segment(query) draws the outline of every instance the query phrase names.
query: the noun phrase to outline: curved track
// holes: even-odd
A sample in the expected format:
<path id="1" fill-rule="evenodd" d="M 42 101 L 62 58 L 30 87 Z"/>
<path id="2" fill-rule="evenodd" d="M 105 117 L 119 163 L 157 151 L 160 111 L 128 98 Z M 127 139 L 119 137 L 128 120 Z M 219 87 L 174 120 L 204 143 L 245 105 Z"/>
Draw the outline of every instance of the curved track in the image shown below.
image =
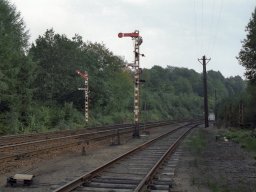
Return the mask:
<path id="1" fill-rule="evenodd" d="M 157 190 L 159 188 L 165 189 L 168 191 L 171 184 L 169 180 L 164 180 L 156 179 L 159 173 L 166 168 L 163 167 L 170 165 L 165 163 L 170 157 L 170 156 L 174 151 L 181 140 L 188 134 L 190 130 L 199 124 L 187 124 L 169 132 L 138 147 L 102 166 L 59 188 L 54 191 L 56 192 L 79 191 L 101 192 L 102 191 L 116 191 L 120 192 L 141 191 Z"/>

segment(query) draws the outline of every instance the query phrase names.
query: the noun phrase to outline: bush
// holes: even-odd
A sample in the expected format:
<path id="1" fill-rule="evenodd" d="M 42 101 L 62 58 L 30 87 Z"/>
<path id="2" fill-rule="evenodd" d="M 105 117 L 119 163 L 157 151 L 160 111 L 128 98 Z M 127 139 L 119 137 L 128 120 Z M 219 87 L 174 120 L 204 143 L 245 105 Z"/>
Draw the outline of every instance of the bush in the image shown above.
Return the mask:
<path id="1" fill-rule="evenodd" d="M 245 130 L 239 130 L 231 129 L 225 133 L 225 136 L 229 139 L 235 142 L 240 144 L 241 146 L 247 150 L 252 152 L 256 152 L 256 138 L 252 135 L 251 131 Z"/>

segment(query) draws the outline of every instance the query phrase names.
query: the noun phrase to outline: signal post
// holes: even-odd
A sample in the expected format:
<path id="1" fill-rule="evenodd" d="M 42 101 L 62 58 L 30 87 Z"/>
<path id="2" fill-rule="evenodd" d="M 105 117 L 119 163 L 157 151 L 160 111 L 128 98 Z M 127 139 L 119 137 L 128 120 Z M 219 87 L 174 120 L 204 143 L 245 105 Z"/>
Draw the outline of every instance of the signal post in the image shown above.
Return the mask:
<path id="1" fill-rule="evenodd" d="M 119 38 L 126 37 L 131 37 L 134 42 L 134 63 L 129 64 L 128 66 L 132 67 L 134 70 L 134 128 L 133 137 L 135 138 L 139 138 L 140 136 L 139 128 L 140 116 L 140 83 L 143 82 L 140 78 L 141 71 L 142 71 L 140 67 L 140 55 L 143 56 L 144 56 L 144 54 L 140 54 L 140 45 L 142 44 L 143 40 L 141 36 L 139 35 L 139 31 L 137 30 L 133 31 L 135 32 L 129 33 L 119 33 L 118 36 Z"/>
<path id="2" fill-rule="evenodd" d="M 83 90 L 85 94 L 85 122 L 88 123 L 89 116 L 88 112 L 89 114 L 88 110 L 89 112 L 88 104 L 89 100 L 88 93 L 89 93 L 88 80 L 89 79 L 88 74 L 86 71 L 83 72 L 79 70 L 76 70 L 76 73 L 81 76 L 84 80 L 85 84 L 85 87 L 83 88 L 78 88 L 78 90 Z"/>

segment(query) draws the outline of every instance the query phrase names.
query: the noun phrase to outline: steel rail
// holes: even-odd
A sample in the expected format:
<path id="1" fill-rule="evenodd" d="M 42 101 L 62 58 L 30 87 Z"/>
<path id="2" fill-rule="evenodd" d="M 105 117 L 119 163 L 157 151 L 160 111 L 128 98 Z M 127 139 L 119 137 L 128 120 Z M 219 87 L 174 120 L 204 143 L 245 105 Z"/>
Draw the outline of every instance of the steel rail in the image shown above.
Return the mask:
<path id="1" fill-rule="evenodd" d="M 28 145 L 42 143 L 52 141 L 65 140 L 71 138 L 77 138 L 83 136 L 90 136 L 92 135 L 104 133 L 116 131 L 117 130 L 110 130 L 100 131 L 88 133 L 79 134 L 75 135 L 64 136 L 55 138 L 44 139 L 40 140 L 27 142 L 15 144 L 10 145 L 0 146 L 0 150 L 7 148 L 10 148 L 15 147 Z M 119 128 L 119 130 L 123 130 L 127 129 L 128 128 Z M 129 128 L 128 129 L 133 128 L 131 127 L 127 127 Z"/>
<path id="2" fill-rule="evenodd" d="M 133 153 L 137 151 L 141 150 L 149 145 L 166 136 L 188 125 L 189 124 L 187 124 L 176 128 L 153 139 L 137 147 L 118 157 L 111 161 L 110 161 L 102 166 L 93 170 L 86 174 L 85 174 L 78 178 L 74 180 L 55 190 L 53 191 L 56 192 L 67 192 L 71 191 L 76 188 L 83 184 L 85 182 L 89 180 L 98 175 L 98 173 L 107 168 L 111 166 L 122 159 L 124 159 Z"/>
<path id="3" fill-rule="evenodd" d="M 119 127 L 125 128 L 132 127 L 132 124 L 122 124 L 124 125 L 117 124 L 119 125 L 115 125 L 103 127 L 98 127 L 85 129 L 69 130 L 60 131 L 43 133 L 28 134 L 18 135 L 1 136 L 0 139 L 0 145 L 3 146 L 12 145 L 21 143 L 25 143 L 24 140 L 32 141 L 37 140 L 51 139 L 68 136 L 69 135 L 79 134 L 92 133 L 91 130 L 101 130 L 103 131 L 109 129 L 115 129 Z"/>
<path id="4" fill-rule="evenodd" d="M 87 140 L 81 141 L 75 141 L 63 144 L 61 144 L 54 146 L 44 148 L 35 150 L 32 150 L 20 153 L 15 154 L 2 157 L 0 157 L 0 162 L 14 159 L 19 159 L 26 156 L 38 153 L 39 152 L 54 150 L 55 150 L 68 147 L 69 146 L 78 145 L 82 145 L 80 144 L 85 143 L 96 140 L 103 140 L 104 138 L 108 138 L 116 135 L 116 133 L 112 133 L 110 134 L 101 136 L 97 136 L 92 138 L 88 138 Z M 119 132 L 120 136 L 121 135 L 133 132 L 132 131 L 132 129 L 128 130 L 124 130 L 123 132 Z"/>
<path id="5" fill-rule="evenodd" d="M 116 125 L 104 127 L 88 128 L 88 130 L 83 130 L 81 129 L 76 131 L 86 131 L 100 128 L 104 130 L 99 131 L 82 133 L 77 134 L 71 133 L 75 130 L 71 130 L 73 131 L 67 130 L 72 135 L 62 136 L 55 136 L 51 138 L 47 138 L 48 137 L 51 137 L 51 134 L 55 134 L 57 133 L 55 132 L 45 133 L 39 134 L 35 134 L 34 136 L 37 137 L 46 137 L 45 139 L 43 139 L 33 138 L 33 135 L 33 134 L 22 135 L 18 136 L 13 135 L 8 139 L 13 139 L 11 140 L 18 139 L 22 139 L 23 135 L 24 137 L 25 135 L 26 139 L 29 139 L 33 141 L 19 142 L 14 142 L 10 144 L 10 142 L 7 144 L 3 144 L 4 142 L 3 140 L 0 145 L 0 150 L 5 148 L 6 147 L 17 147 L 15 146 L 30 144 L 34 142 L 35 143 L 39 142 L 37 143 L 48 141 L 54 141 L 54 140 L 70 138 L 77 137 L 85 135 L 97 134 L 99 132 L 109 131 L 119 129 L 126 129 L 133 128 L 134 125 L 132 124 L 116 124 Z M 170 124 L 171 122 L 162 121 L 160 122 L 151 122 L 145 123 L 144 126 L 161 126 L 166 124 Z M 68 132 L 64 131 L 63 134 L 68 134 L 66 133 Z M 59 132 L 56 134 L 61 134 L 63 132 Z M 140 125 L 142 128 L 143 124 Z M 0 140 L 1 142 L 1 138 L 0 136 Z M 108 130 L 105 129 L 108 128 Z M 6 136 L 1 136 L 4 137 Z"/>
<path id="6" fill-rule="evenodd" d="M 63 144 L 59 144 L 55 146 L 47 147 L 35 150 L 25 151 L 27 152 L 17 153 L 12 155 L 8 155 L 3 157 L 0 157 L 0 162 L 3 161 L 9 161 L 15 159 L 19 159 L 36 154 L 39 152 L 46 151 L 55 150 L 65 148 L 69 146 L 77 145 L 81 145 L 82 143 L 86 143 L 92 141 L 100 140 L 104 140 L 105 138 L 109 138 L 117 135 L 116 131 L 118 130 L 106 130 L 104 131 L 93 132 L 93 133 L 95 136 L 96 137 L 85 138 L 83 138 L 87 140 L 79 141 L 74 141 L 67 143 Z M 22 144 L 16 144 L 19 146 L 23 146 L 38 143 L 53 141 L 58 140 L 63 140 L 71 137 L 75 137 L 80 138 L 78 137 L 83 136 L 88 134 L 90 133 L 85 133 L 87 134 L 82 134 L 69 136 L 58 138 L 51 139 L 40 141 L 32 142 L 28 142 L 21 145 Z M 132 132 L 133 131 L 133 127 L 128 127 L 130 128 L 121 128 L 117 129 L 121 132 L 119 132 L 120 135 L 124 135 Z M 99 134 L 102 134 L 100 133 L 109 133 L 105 135 L 96 136 Z M 157 126 L 161 126 L 164 124 L 155 124 L 153 127 Z M 5 146 L 7 147 L 0 147 L 0 149 L 3 148 L 7 148 L 10 146 Z M 151 125 L 147 127 L 147 129 L 153 126 Z M 16 147 L 14 146 L 16 145 L 12 146 L 10 147 Z"/>
<path id="7" fill-rule="evenodd" d="M 3 139 L 14 139 L 28 137 L 28 138 L 36 136 L 46 136 L 56 134 L 61 134 L 65 133 L 72 134 L 73 132 L 89 130 L 102 129 L 110 128 L 123 127 L 133 126 L 135 124 L 129 123 L 125 123 L 127 124 L 117 124 L 102 126 L 89 127 L 85 129 L 86 128 L 74 129 L 65 130 L 59 131 L 61 130 L 53 131 L 38 133 L 32 133 L 22 134 L 4 135 L 0 135 L 0 140 Z M 145 124 L 164 123 L 166 122 L 169 123 L 180 122 L 178 121 L 171 120 L 169 121 L 160 121 L 146 122 Z M 143 123 L 139 124 L 142 125 L 145 123 Z M 182 120 L 185 121 L 187 120 Z"/>
<path id="8" fill-rule="evenodd" d="M 189 129 L 175 141 L 163 155 L 154 166 L 142 180 L 135 189 L 134 192 L 143 192 L 147 190 L 151 180 L 152 180 L 155 174 L 160 167 L 169 155 L 174 152 L 178 145 L 181 141 L 191 130 L 199 125 L 200 124 L 197 124 L 195 125 Z"/>
<path id="9" fill-rule="evenodd" d="M 31 141 L 22 143 L 8 145 L 0 146 L 0 151 L 4 149 L 6 149 L 16 147 L 28 145 L 42 143 L 46 142 L 55 141 L 63 140 L 71 138 L 75 138 L 75 139 L 80 137 L 87 136 L 95 135 L 103 133 L 111 132 L 115 132 L 116 130 L 123 131 L 121 130 L 131 129 L 134 127 L 132 126 L 128 126 L 130 127 L 119 128 L 107 130 L 93 132 L 77 134 L 76 135 L 60 136 L 62 137 L 51 138 L 43 139 L 35 141 Z M 167 124 L 169 123 L 164 122 L 162 123 L 154 124 L 148 124 L 146 125 L 147 129 L 149 127 L 162 126 Z"/>

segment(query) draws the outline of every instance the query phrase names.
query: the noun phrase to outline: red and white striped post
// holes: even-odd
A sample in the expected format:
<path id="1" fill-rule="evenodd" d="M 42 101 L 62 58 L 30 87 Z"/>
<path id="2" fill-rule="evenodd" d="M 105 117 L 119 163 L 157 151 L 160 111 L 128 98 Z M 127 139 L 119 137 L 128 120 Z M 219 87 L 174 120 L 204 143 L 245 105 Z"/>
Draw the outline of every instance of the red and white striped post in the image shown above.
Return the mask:
<path id="1" fill-rule="evenodd" d="M 83 88 L 78 88 L 78 90 L 83 90 L 85 93 L 85 122 L 88 123 L 89 117 L 89 105 L 88 107 L 89 99 L 88 95 L 89 91 L 88 80 L 89 80 L 88 73 L 86 71 L 82 72 L 80 70 L 76 70 L 76 73 L 82 77 L 85 81 L 85 87 Z"/>
<path id="2" fill-rule="evenodd" d="M 128 65 L 131 66 L 134 70 L 134 128 L 133 137 L 137 138 L 140 137 L 139 127 L 140 117 L 140 76 L 141 72 L 140 65 L 140 45 L 141 45 L 143 41 L 141 35 L 140 37 L 139 32 L 140 31 L 136 30 L 132 33 L 119 33 L 118 36 L 119 38 L 126 37 L 131 37 L 133 41 L 134 39 L 135 44 L 134 49 L 134 64 Z"/>

